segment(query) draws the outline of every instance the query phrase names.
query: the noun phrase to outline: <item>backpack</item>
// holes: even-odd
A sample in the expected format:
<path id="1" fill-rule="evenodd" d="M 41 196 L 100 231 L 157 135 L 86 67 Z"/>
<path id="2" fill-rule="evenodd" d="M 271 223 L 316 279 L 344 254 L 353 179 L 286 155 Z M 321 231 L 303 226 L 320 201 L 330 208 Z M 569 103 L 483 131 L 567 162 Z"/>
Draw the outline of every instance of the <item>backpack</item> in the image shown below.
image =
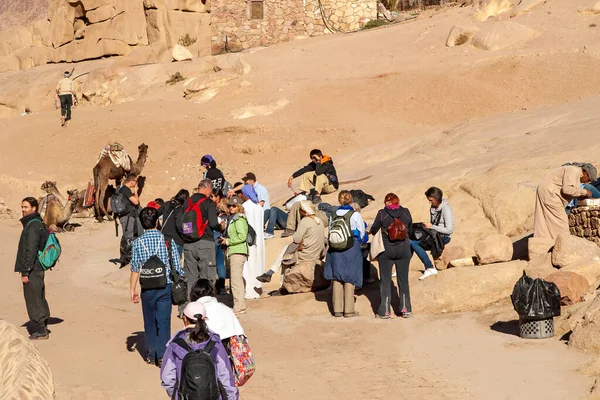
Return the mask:
<path id="1" fill-rule="evenodd" d="M 256 232 L 253 227 L 249 224 L 248 225 L 248 234 L 246 240 L 247 246 L 255 246 L 257 241 L 257 236 Z"/>
<path id="2" fill-rule="evenodd" d="M 403 241 L 407 239 L 408 234 L 407 233 L 407 228 L 403 221 L 398 218 L 392 216 L 390 212 L 386 209 L 388 215 L 393 218 L 393 222 L 387 229 L 387 233 L 388 237 L 391 242 L 399 241 Z"/>
<path id="3" fill-rule="evenodd" d="M 332 249 L 340 251 L 346 250 L 353 246 L 354 240 L 351 228 L 350 220 L 355 211 L 349 211 L 342 216 L 336 215 L 333 220 L 328 237 L 329 244 Z"/>
<path id="4" fill-rule="evenodd" d="M 256 364 L 248 343 L 247 337 L 243 335 L 234 335 L 229 338 L 229 343 L 230 357 L 235 376 L 235 383 L 237 387 L 243 386 L 253 375 L 256 369 Z"/>
<path id="5" fill-rule="evenodd" d="M 203 235 L 209 221 L 203 221 L 202 212 L 201 214 L 200 205 L 209 198 L 204 197 L 194 204 L 190 197 L 188 200 L 188 204 L 183 214 L 182 231 L 183 239 L 189 242 L 193 242 L 199 240 Z"/>
<path id="6" fill-rule="evenodd" d="M 177 400 L 218 400 L 223 390 L 221 383 L 217 380 L 214 362 L 210 354 L 216 343 L 215 341 L 210 340 L 203 350 L 194 351 L 183 338 L 179 337 L 172 341 L 188 352 L 184 357 L 181 365 L 180 382 L 176 382 Z M 226 394 L 221 398 L 226 399 Z"/>
<path id="7" fill-rule="evenodd" d="M 143 290 L 162 289 L 166 287 L 167 283 L 167 268 L 158 256 L 155 254 L 149 257 L 139 270 L 139 280 L 140 286 Z M 140 242 L 144 248 L 148 251 L 143 242 Z"/>
<path id="8" fill-rule="evenodd" d="M 127 203 L 128 201 L 119 189 L 110 197 L 110 203 L 112 212 L 114 216 L 121 217 L 127 214 L 128 210 Z"/>
<path id="9" fill-rule="evenodd" d="M 350 193 L 352 197 L 354 202 L 355 202 L 362 208 L 363 208 L 369 205 L 369 201 L 375 201 L 374 197 L 370 195 L 359 189 L 357 190 L 350 190 Z"/>
<path id="10" fill-rule="evenodd" d="M 58 261 L 62 251 L 59 241 L 54 232 L 46 228 L 42 221 L 37 219 L 32 219 L 27 225 L 28 227 L 31 222 L 38 221 L 42 223 L 47 231 L 48 235 L 43 250 L 38 250 L 37 258 L 41 266 L 44 271 L 53 268 Z"/>

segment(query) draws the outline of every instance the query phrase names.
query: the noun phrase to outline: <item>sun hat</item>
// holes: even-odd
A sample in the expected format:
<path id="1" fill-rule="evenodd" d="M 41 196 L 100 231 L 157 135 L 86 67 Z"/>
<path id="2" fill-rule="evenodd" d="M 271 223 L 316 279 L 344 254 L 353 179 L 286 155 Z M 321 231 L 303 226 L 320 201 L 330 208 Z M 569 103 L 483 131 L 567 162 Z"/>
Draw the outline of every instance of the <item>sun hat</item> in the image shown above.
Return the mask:
<path id="1" fill-rule="evenodd" d="M 244 203 L 243 202 L 241 198 L 239 196 L 235 195 L 230 198 L 229 199 L 227 203 L 228 206 L 240 205 Z"/>

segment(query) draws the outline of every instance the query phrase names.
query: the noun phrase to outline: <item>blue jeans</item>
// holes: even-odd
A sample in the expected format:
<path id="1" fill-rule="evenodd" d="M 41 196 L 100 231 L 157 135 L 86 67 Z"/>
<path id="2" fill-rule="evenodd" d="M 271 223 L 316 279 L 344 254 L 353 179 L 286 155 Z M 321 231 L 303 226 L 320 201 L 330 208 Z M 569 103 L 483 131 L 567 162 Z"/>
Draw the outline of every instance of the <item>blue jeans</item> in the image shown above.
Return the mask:
<path id="1" fill-rule="evenodd" d="M 284 229 L 287 223 L 288 216 L 289 215 L 282 210 L 276 207 L 271 207 L 270 209 L 265 211 L 265 223 L 267 223 L 267 226 L 265 230 L 266 233 L 273 234 L 276 227 L 279 227 L 280 229 Z"/>
<path id="2" fill-rule="evenodd" d="M 165 288 L 153 290 L 142 290 L 141 297 L 144 324 L 145 338 L 147 350 L 147 357 L 151 360 L 155 361 L 162 358 L 171 335 L 171 314 L 172 310 L 171 287 L 169 283 Z"/>
<path id="3" fill-rule="evenodd" d="M 216 240 L 223 235 L 219 232 L 213 230 L 215 239 L 215 248 L 216 260 L 217 274 L 219 279 L 226 279 L 227 272 L 226 271 L 224 250 L 221 246 Z"/>
<path id="4" fill-rule="evenodd" d="M 416 253 L 419 258 L 424 265 L 426 269 L 433 268 L 433 264 L 428 255 L 426 251 L 420 245 L 420 241 L 411 241 L 411 250 Z M 444 236 L 443 239 L 444 244 L 448 244 L 451 240 L 450 236 Z"/>

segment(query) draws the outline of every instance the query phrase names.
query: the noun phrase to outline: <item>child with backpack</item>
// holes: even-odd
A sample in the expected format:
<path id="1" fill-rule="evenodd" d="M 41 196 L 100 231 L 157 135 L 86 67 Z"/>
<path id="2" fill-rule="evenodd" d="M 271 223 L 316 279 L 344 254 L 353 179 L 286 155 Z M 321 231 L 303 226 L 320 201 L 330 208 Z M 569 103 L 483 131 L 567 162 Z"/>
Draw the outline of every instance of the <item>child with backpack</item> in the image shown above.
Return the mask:
<path id="1" fill-rule="evenodd" d="M 183 316 L 184 329 L 175 334 L 167 346 L 161 369 L 162 386 L 167 392 L 171 399 L 184 400 L 239 400 L 239 393 L 235 383 L 233 371 L 226 351 L 218 334 L 210 331 L 205 321 L 206 317 L 206 310 L 204 304 L 197 302 L 191 302 L 184 308 Z"/>
<path id="2" fill-rule="evenodd" d="M 354 309 L 354 287 L 362 287 L 363 281 L 363 261 L 361 247 L 361 240 L 365 235 L 365 224 L 359 212 L 354 211 L 351 205 L 353 199 L 349 191 L 344 190 L 339 193 L 338 199 L 340 206 L 332 216 L 329 232 L 329 246 L 324 273 L 325 278 L 333 281 L 333 308 L 335 317 L 355 317 L 359 315 Z"/>

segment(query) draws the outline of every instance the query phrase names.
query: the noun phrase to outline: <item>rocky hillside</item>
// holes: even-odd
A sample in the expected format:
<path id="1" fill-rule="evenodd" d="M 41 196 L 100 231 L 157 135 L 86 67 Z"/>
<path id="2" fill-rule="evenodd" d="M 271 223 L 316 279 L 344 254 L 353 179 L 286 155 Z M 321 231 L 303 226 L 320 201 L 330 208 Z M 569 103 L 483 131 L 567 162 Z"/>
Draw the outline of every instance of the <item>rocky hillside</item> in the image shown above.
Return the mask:
<path id="1" fill-rule="evenodd" d="M 48 13 L 49 0 L 2 0 L 0 3 L 0 31 L 8 30 L 14 28 L 32 23 L 33 22 L 39 20 L 47 19 Z"/>

